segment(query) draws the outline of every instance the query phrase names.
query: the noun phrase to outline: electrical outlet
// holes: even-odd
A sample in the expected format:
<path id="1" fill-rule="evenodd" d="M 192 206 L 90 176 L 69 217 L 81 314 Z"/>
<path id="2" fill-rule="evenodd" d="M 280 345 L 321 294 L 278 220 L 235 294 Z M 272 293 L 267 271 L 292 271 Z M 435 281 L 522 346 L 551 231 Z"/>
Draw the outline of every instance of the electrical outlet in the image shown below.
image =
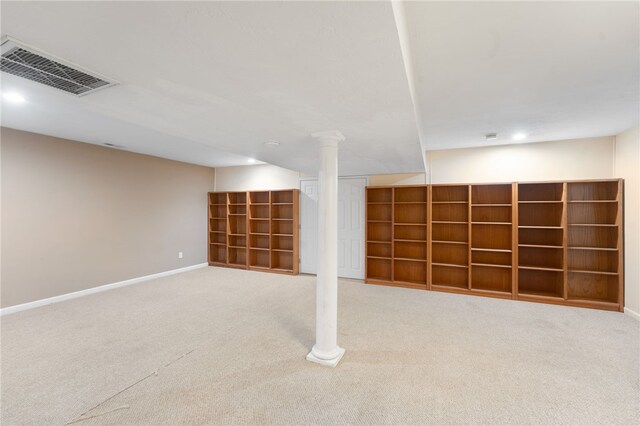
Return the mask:
<path id="1" fill-rule="evenodd" d="M 181 259 L 183 258 L 183 252 L 178 252 L 178 258 Z"/>

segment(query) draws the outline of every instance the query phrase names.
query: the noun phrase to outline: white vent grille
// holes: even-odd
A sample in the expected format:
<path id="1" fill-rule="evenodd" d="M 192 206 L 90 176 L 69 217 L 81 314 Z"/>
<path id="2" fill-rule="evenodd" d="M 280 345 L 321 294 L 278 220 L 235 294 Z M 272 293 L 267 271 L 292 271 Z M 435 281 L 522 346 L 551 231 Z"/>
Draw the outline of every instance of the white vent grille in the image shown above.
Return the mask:
<path id="1" fill-rule="evenodd" d="M 82 96 L 117 83 L 113 81 L 85 70 L 84 71 L 69 63 L 65 64 L 60 60 L 36 51 L 26 46 L 19 44 L 9 38 L 2 46 L 1 62 L 0 67 L 1 71 L 56 88 L 78 96 Z"/>

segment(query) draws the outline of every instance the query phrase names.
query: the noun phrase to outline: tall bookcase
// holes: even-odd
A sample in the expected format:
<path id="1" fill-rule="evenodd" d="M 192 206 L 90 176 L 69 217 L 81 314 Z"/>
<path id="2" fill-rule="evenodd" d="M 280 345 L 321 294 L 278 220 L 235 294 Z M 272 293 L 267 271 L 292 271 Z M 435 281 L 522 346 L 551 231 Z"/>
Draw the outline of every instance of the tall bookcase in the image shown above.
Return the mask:
<path id="1" fill-rule="evenodd" d="M 209 264 L 213 266 L 221 266 L 290 274 L 299 274 L 298 234 L 299 212 L 299 193 L 297 189 L 290 190 L 235 192 L 221 192 L 209 193 Z"/>
<path id="2" fill-rule="evenodd" d="M 566 299 L 576 304 L 596 304 L 604 308 L 613 307 L 622 301 L 623 290 L 622 217 L 622 181 L 591 181 L 587 182 L 567 182 L 567 279 L 565 291 Z"/>
<path id="3" fill-rule="evenodd" d="M 393 277 L 395 283 L 406 287 L 427 289 L 427 260 L 428 210 L 427 206 L 428 196 L 428 186 L 406 186 L 394 188 L 393 219 Z"/>
<path id="4" fill-rule="evenodd" d="M 564 183 L 520 183 L 518 188 L 518 297 L 523 300 L 560 301 L 564 299 L 565 264 L 566 254 L 565 244 L 566 228 L 565 212 L 566 196 Z"/>
<path id="5" fill-rule="evenodd" d="M 368 187 L 366 191 L 366 233 L 367 247 L 366 264 L 367 276 L 370 282 L 386 283 L 393 282 L 393 188 L 389 187 L 383 188 Z"/>
<path id="6" fill-rule="evenodd" d="M 427 288 L 427 268 L 428 186 L 389 187 L 368 187 L 366 193 L 366 216 L 367 252 L 366 261 L 367 277 L 370 282 L 389 283 L 399 286 L 414 288 Z"/>
<path id="7" fill-rule="evenodd" d="M 431 201 L 429 205 L 431 221 L 430 231 L 431 255 L 429 261 L 431 272 L 430 288 L 434 290 L 453 291 L 465 291 L 469 290 L 470 276 L 470 238 L 470 190 L 468 185 L 431 185 Z"/>
<path id="8" fill-rule="evenodd" d="M 228 195 L 228 200 L 227 239 L 228 237 L 227 265 L 231 267 L 246 268 L 247 262 L 247 192 L 230 192 Z"/>
<path id="9" fill-rule="evenodd" d="M 497 296 L 512 297 L 514 285 L 513 234 L 513 195 L 515 188 L 515 184 L 492 184 L 490 185 L 471 185 L 471 221 L 470 226 L 471 250 L 470 289 L 475 292 L 488 293 Z"/>
<path id="10" fill-rule="evenodd" d="M 209 193 L 209 247 L 208 256 L 210 264 L 219 265 L 226 265 L 227 261 L 227 193 Z"/>
<path id="11" fill-rule="evenodd" d="M 623 310 L 623 223 L 622 218 L 623 180 L 602 180 L 598 181 L 538 182 L 478 184 L 430 185 L 403 187 L 367 187 L 367 204 L 366 283 L 389 285 L 612 310 Z"/>

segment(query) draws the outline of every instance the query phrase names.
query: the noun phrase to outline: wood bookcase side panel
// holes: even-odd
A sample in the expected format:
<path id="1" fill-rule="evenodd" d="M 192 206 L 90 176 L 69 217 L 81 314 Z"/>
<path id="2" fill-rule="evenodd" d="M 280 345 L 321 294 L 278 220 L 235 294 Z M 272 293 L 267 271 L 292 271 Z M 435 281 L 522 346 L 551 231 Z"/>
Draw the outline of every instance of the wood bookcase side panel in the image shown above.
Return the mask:
<path id="1" fill-rule="evenodd" d="M 554 297 L 561 299 L 563 298 L 563 288 L 564 276 L 563 271 L 552 271 L 525 269 L 518 269 L 518 295 L 528 295 Z"/>
<path id="2" fill-rule="evenodd" d="M 267 251 L 270 247 L 270 239 L 268 235 L 258 235 L 250 234 L 249 237 L 249 247 L 252 248 L 267 249 Z"/>
<path id="3" fill-rule="evenodd" d="M 295 190 L 283 190 L 281 191 L 271 191 L 271 204 L 294 204 Z"/>
<path id="4" fill-rule="evenodd" d="M 442 286 L 468 290 L 468 272 L 466 268 L 459 268 L 441 265 L 432 265 L 432 286 Z"/>
<path id="5" fill-rule="evenodd" d="M 471 288 L 474 290 L 484 290 L 508 293 L 512 293 L 512 273 L 511 268 L 504 268 L 492 266 L 483 266 L 473 265 L 471 269 Z"/>
<path id="6" fill-rule="evenodd" d="M 416 284 L 424 284 L 426 288 L 426 261 L 424 262 L 413 261 L 394 259 L 394 281 Z"/>
<path id="7" fill-rule="evenodd" d="M 588 250 L 580 249 L 568 249 L 568 271 L 585 271 L 614 273 L 618 273 L 618 251 L 612 251 Z"/>
<path id="8" fill-rule="evenodd" d="M 271 268 L 277 270 L 289 271 L 293 271 L 294 266 L 293 262 L 294 262 L 293 252 L 287 252 L 271 251 Z"/>
<path id="9" fill-rule="evenodd" d="M 392 203 L 393 199 L 393 187 L 386 187 L 384 188 L 366 188 L 367 198 L 367 203 Z"/>
<path id="10" fill-rule="evenodd" d="M 392 238 L 392 226 L 391 224 L 372 222 L 367 223 L 367 233 L 369 241 L 391 242 Z"/>
<path id="11" fill-rule="evenodd" d="M 568 203 L 568 224 L 597 224 L 612 225 L 616 224 L 617 218 L 617 203 Z"/>
<path id="12" fill-rule="evenodd" d="M 246 216 L 229 216 L 228 220 L 229 230 L 229 235 L 245 235 L 247 231 L 247 221 Z"/>
<path id="13" fill-rule="evenodd" d="M 246 267 L 247 263 L 246 252 L 246 248 L 242 248 L 228 247 L 228 264 L 235 266 Z"/>
<path id="14" fill-rule="evenodd" d="M 427 251 L 426 242 L 400 241 L 395 241 L 393 249 L 394 257 L 398 258 L 420 260 L 426 262 L 426 257 Z"/>
<path id="15" fill-rule="evenodd" d="M 234 215 L 246 215 L 247 213 L 247 206 L 243 204 L 231 204 L 227 207 L 229 207 L 229 214 Z"/>
<path id="16" fill-rule="evenodd" d="M 229 192 L 228 195 L 228 201 L 230 205 L 235 204 L 242 204 L 246 205 L 247 203 L 247 193 L 245 192 Z"/>
<path id="17" fill-rule="evenodd" d="M 386 221 L 391 222 L 392 218 L 392 204 L 372 204 L 367 206 L 368 212 L 368 219 L 366 220 L 373 221 Z"/>
<path id="18" fill-rule="evenodd" d="M 609 200 L 616 201 L 618 198 L 619 183 L 618 179 L 613 181 L 596 181 L 574 182 L 568 182 L 567 186 L 568 192 L 568 201 L 595 201 Z"/>
<path id="19" fill-rule="evenodd" d="M 264 219 L 258 220 L 251 219 L 249 225 L 249 232 L 252 234 L 264 234 L 269 235 L 270 227 L 270 223 L 268 219 Z"/>
<path id="20" fill-rule="evenodd" d="M 270 192 L 268 191 L 251 191 L 253 192 L 249 192 L 249 200 L 250 204 L 269 204 L 270 202 Z"/>
<path id="21" fill-rule="evenodd" d="M 518 201 L 544 201 L 546 202 L 555 201 L 561 202 L 563 194 L 563 183 L 534 183 L 526 184 L 522 183 L 518 185 Z"/>
<path id="22" fill-rule="evenodd" d="M 471 203 L 475 205 L 478 204 L 512 204 L 512 184 L 490 184 L 488 185 L 471 185 Z"/>
<path id="23" fill-rule="evenodd" d="M 271 236 L 271 248 L 275 250 L 295 250 L 294 243 L 294 238 L 287 236 Z"/>
<path id="24" fill-rule="evenodd" d="M 512 229 L 510 225 L 509 226 L 494 224 L 473 224 L 472 229 L 472 248 L 497 249 L 511 249 L 512 245 Z"/>
<path id="25" fill-rule="evenodd" d="M 535 247 L 524 247 L 522 245 L 519 249 L 519 257 L 518 264 L 521 266 L 537 267 L 563 270 L 563 251 L 562 247 L 557 248 Z"/>
<path id="26" fill-rule="evenodd" d="M 265 204 L 260 204 L 258 205 L 250 205 L 250 218 L 253 219 L 270 219 L 271 216 L 270 213 L 269 205 Z"/>
<path id="27" fill-rule="evenodd" d="M 209 242 L 212 244 L 221 244 L 226 245 L 227 243 L 227 238 L 226 233 L 214 232 L 210 232 L 209 237 Z"/>
<path id="28" fill-rule="evenodd" d="M 243 248 L 247 246 L 247 241 L 246 234 L 244 235 L 228 235 L 228 244 L 230 247 Z"/>
<path id="29" fill-rule="evenodd" d="M 272 217 L 271 226 L 271 230 L 273 235 L 289 235 L 293 237 L 294 231 L 295 230 L 294 225 L 294 221 L 275 220 L 277 219 Z"/>
<path id="30" fill-rule="evenodd" d="M 225 205 L 226 207 L 227 201 L 227 193 L 225 192 L 221 192 L 217 193 L 209 193 L 209 204 Z"/>
<path id="31" fill-rule="evenodd" d="M 487 222 L 512 223 L 512 206 L 477 206 L 472 206 L 472 222 Z"/>
<path id="32" fill-rule="evenodd" d="M 269 251 L 267 250 L 249 249 L 249 267 L 267 268 L 271 267 L 270 266 L 270 258 Z"/>
<path id="33" fill-rule="evenodd" d="M 563 208 L 563 203 L 551 203 L 549 204 L 518 204 L 518 222 L 519 226 L 537 226 L 560 227 L 562 222 Z"/>
<path id="34" fill-rule="evenodd" d="M 394 238 L 397 240 L 424 241 L 426 241 L 427 237 L 427 230 L 426 226 L 422 225 L 407 225 L 395 224 L 393 231 Z"/>
<path id="35" fill-rule="evenodd" d="M 568 300 L 574 300 L 591 301 L 617 303 L 619 298 L 618 289 L 618 277 L 614 275 L 581 273 L 577 272 L 569 272 L 567 287 L 568 287 Z"/>
<path id="36" fill-rule="evenodd" d="M 397 203 L 426 203 L 427 201 L 428 187 L 423 185 L 421 186 L 403 186 L 394 188 L 394 202 Z"/>
<path id="37" fill-rule="evenodd" d="M 215 219 L 226 218 L 227 213 L 226 206 L 226 205 L 210 205 L 209 218 L 217 218 Z"/>
<path id="38" fill-rule="evenodd" d="M 447 264 L 464 266 L 468 266 L 469 261 L 468 256 L 468 248 L 466 244 L 456 244 L 432 243 L 432 253 L 431 257 L 433 263 Z"/>
<path id="39" fill-rule="evenodd" d="M 209 220 L 210 228 L 209 226 L 210 231 L 222 232 L 226 233 L 227 227 L 226 217 L 225 219 L 211 219 Z"/>
<path id="40" fill-rule="evenodd" d="M 394 211 L 394 222 L 400 224 L 400 223 L 415 224 L 426 224 L 426 203 L 424 204 L 395 204 Z"/>
<path id="41" fill-rule="evenodd" d="M 367 260 L 367 278 L 370 279 L 382 281 L 392 281 L 392 259 L 385 259 L 373 258 L 369 257 Z"/>
<path id="42" fill-rule="evenodd" d="M 209 251 L 209 262 L 213 263 L 217 263 L 226 264 L 227 260 L 227 255 L 226 251 L 227 251 L 226 245 L 216 245 L 210 244 Z"/>
<path id="43" fill-rule="evenodd" d="M 432 239 L 438 241 L 469 242 L 469 233 L 467 224 L 455 224 L 435 223 L 431 223 L 432 231 Z"/>
<path id="44" fill-rule="evenodd" d="M 367 255 L 376 257 L 389 258 L 389 260 L 392 256 L 392 243 L 382 243 L 368 242 L 367 245 Z"/>
<path id="45" fill-rule="evenodd" d="M 472 264 L 486 264 L 490 265 L 511 266 L 512 264 L 512 253 L 509 251 L 499 252 L 493 251 L 489 251 L 474 249 L 471 253 Z"/>
<path id="46" fill-rule="evenodd" d="M 447 202 L 468 202 L 469 196 L 468 185 L 457 185 L 453 186 L 447 185 L 431 185 L 432 197 L 432 203 Z"/>
<path id="47" fill-rule="evenodd" d="M 444 204 L 436 204 L 431 206 L 432 212 L 431 221 L 457 222 L 468 222 L 468 208 L 466 203 L 462 203 L 454 204 L 442 203 Z"/>
<path id="48" fill-rule="evenodd" d="M 618 247 L 618 227 L 572 227 L 571 232 L 568 233 L 568 247 L 591 247 L 610 248 L 614 249 Z"/>

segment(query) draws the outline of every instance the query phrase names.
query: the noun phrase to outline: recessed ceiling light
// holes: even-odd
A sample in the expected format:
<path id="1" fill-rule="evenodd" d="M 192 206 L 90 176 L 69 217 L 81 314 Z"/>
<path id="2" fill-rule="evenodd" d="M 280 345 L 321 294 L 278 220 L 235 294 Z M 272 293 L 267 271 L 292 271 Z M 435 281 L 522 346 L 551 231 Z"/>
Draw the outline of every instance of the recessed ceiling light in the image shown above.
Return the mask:
<path id="1" fill-rule="evenodd" d="M 276 147 L 280 145 L 280 143 L 276 141 L 272 140 L 270 140 L 263 143 L 265 146 L 272 147 Z"/>
<path id="2" fill-rule="evenodd" d="M 249 158 L 247 161 L 252 164 L 256 162 L 257 161 L 253 158 Z"/>
<path id="3" fill-rule="evenodd" d="M 515 133 L 512 137 L 513 140 L 522 140 L 526 138 L 528 136 L 524 133 L 520 132 L 519 133 Z"/>
<path id="4" fill-rule="evenodd" d="M 8 93 L 3 93 L 3 99 L 13 103 L 24 103 L 26 100 L 23 96 L 16 92 L 6 92 Z"/>

